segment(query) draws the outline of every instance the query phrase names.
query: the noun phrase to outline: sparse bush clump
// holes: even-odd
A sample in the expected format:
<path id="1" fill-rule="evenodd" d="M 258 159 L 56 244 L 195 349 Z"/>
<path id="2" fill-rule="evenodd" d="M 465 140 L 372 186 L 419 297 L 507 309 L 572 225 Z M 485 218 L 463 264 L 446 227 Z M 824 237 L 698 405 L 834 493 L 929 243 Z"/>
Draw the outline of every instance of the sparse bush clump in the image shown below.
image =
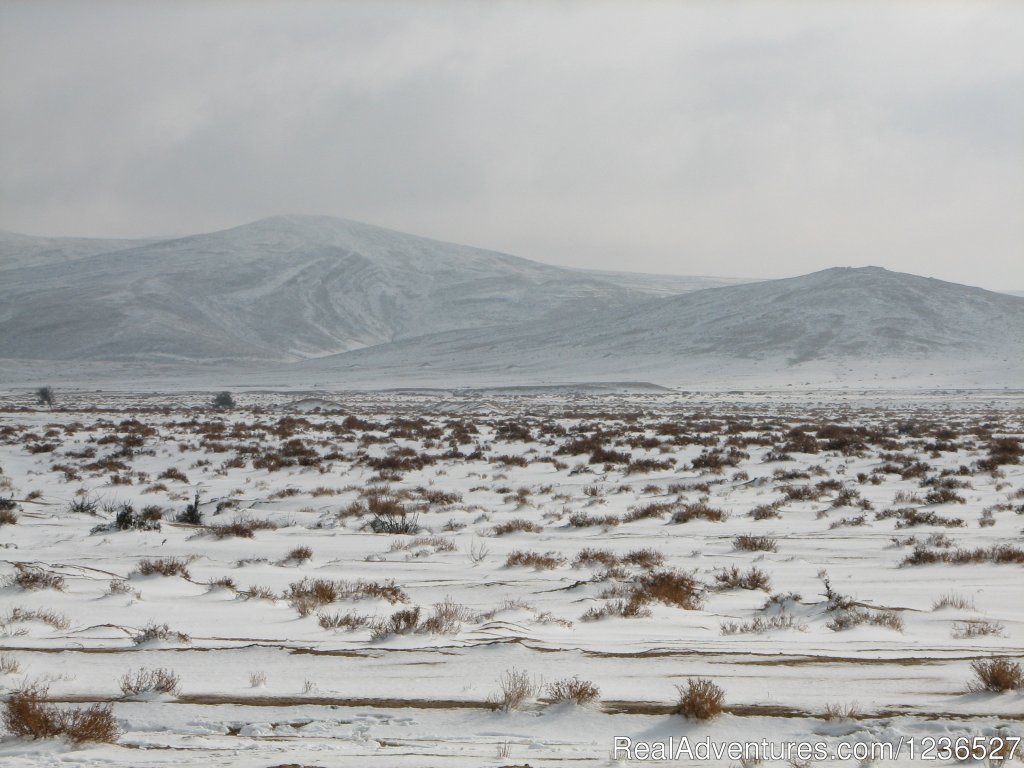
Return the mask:
<path id="1" fill-rule="evenodd" d="M 307 616 L 318 608 L 342 599 L 377 599 L 384 600 L 392 604 L 409 602 L 408 595 L 392 581 L 382 582 L 350 581 L 332 581 L 324 579 L 312 579 L 307 577 L 291 584 L 285 596 L 301 616 Z"/>
<path id="2" fill-rule="evenodd" d="M 998 693 L 1010 691 L 1016 691 L 1024 689 L 1024 672 L 1019 664 L 1003 658 L 994 658 L 985 660 L 980 659 L 972 662 L 972 669 L 975 675 L 975 681 L 969 684 L 968 689 L 972 692 L 989 692 Z"/>
<path id="3" fill-rule="evenodd" d="M 499 679 L 499 691 L 491 697 L 490 703 L 498 709 L 509 711 L 520 709 L 531 699 L 538 695 L 540 686 L 524 670 L 512 669 L 504 672 Z"/>
<path id="4" fill-rule="evenodd" d="M 189 643 L 191 639 L 188 634 L 176 631 L 171 629 L 168 624 L 158 624 L 151 622 L 133 637 L 133 642 L 137 645 L 141 645 L 152 642 L 167 642 L 183 644 Z"/>
<path id="5" fill-rule="evenodd" d="M 543 531 L 543 527 L 537 523 L 521 518 L 517 518 L 499 524 L 495 526 L 493 531 L 495 536 L 501 536 L 513 533 L 520 532 L 539 533 Z"/>
<path id="6" fill-rule="evenodd" d="M 384 639 L 395 634 L 408 634 L 415 631 L 419 622 L 420 612 L 419 606 L 395 612 L 386 620 L 376 622 L 371 625 L 371 637 L 375 640 Z"/>
<path id="7" fill-rule="evenodd" d="M 177 695 L 180 691 L 180 679 L 172 670 L 165 668 L 158 668 L 152 669 L 142 668 L 137 671 L 128 670 L 119 680 L 119 685 L 124 696 L 137 696 L 147 693 L 156 693 L 172 695 Z"/>
<path id="8" fill-rule="evenodd" d="M 714 718 L 722 713 L 725 697 L 724 690 L 709 679 L 692 678 L 687 681 L 687 686 L 676 686 L 679 694 L 675 712 L 689 719 L 700 721 L 706 721 Z"/>
<path id="9" fill-rule="evenodd" d="M 250 518 L 245 516 L 238 516 L 229 523 L 219 524 L 208 526 L 207 530 L 218 539 L 233 537 L 246 538 L 253 538 L 256 530 L 274 530 L 278 527 L 272 520 Z"/>
<path id="10" fill-rule="evenodd" d="M 966 596 L 955 593 L 948 593 L 941 596 L 934 601 L 932 606 L 932 610 L 939 610 L 947 608 L 954 608 L 960 610 L 975 610 L 975 605 L 973 600 Z"/>
<path id="11" fill-rule="evenodd" d="M 600 697 L 600 689 L 590 681 L 582 680 L 577 677 L 572 677 L 556 681 L 547 685 L 545 689 L 547 696 L 553 703 L 571 702 L 582 706 L 596 702 Z"/>
<path id="12" fill-rule="evenodd" d="M 777 552 L 777 540 L 771 537 L 750 535 L 740 535 L 733 539 L 734 548 L 743 551 L 756 551 Z"/>
<path id="13" fill-rule="evenodd" d="M 722 522 L 729 518 L 729 514 L 719 509 L 713 508 L 702 502 L 693 503 L 685 505 L 680 509 L 674 512 L 671 518 L 671 523 L 686 523 L 696 519 L 702 519 L 714 522 Z"/>
<path id="14" fill-rule="evenodd" d="M 556 568 L 565 562 L 563 558 L 555 553 L 548 553 L 544 554 L 535 552 L 516 550 L 508 555 L 505 565 L 507 567 L 531 567 L 539 570 Z"/>
<path id="15" fill-rule="evenodd" d="M 756 567 L 751 567 L 747 572 L 742 572 L 736 565 L 716 572 L 714 576 L 720 589 L 737 589 L 771 591 L 771 585 L 770 578 L 767 573 Z"/>
<path id="16" fill-rule="evenodd" d="M 134 572 L 142 576 L 158 575 L 166 577 L 179 576 L 185 579 L 190 579 L 190 573 L 187 567 L 187 561 L 170 557 L 169 558 L 151 559 L 146 559 L 140 560 Z"/>
<path id="17" fill-rule="evenodd" d="M 75 743 L 92 742 L 114 742 L 120 734 L 110 704 L 95 704 L 82 708 L 61 708 L 47 702 L 48 689 L 43 684 L 27 684 L 10 694 L 4 704 L 3 721 L 7 730 L 16 736 L 38 739 L 64 737 Z"/>
<path id="18" fill-rule="evenodd" d="M 313 552 L 311 548 L 307 546 L 301 546 L 295 548 L 288 553 L 284 559 L 287 562 L 293 562 L 299 564 L 301 564 L 311 559 L 313 555 Z"/>
<path id="19" fill-rule="evenodd" d="M 10 584 L 25 590 L 34 590 L 51 589 L 57 591 L 63 591 L 65 585 L 63 577 L 34 567 L 27 567 L 19 565 L 14 575 L 8 578 Z"/>

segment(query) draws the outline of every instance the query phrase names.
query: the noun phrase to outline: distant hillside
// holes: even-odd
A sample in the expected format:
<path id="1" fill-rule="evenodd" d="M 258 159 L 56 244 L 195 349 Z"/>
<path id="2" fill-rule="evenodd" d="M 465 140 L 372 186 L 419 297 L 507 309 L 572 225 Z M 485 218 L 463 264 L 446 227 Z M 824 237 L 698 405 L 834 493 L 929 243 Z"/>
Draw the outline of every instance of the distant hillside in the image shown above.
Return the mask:
<path id="1" fill-rule="evenodd" d="M 0 358 L 95 361 L 280 362 L 327 355 L 440 331 L 513 325 L 526 321 L 598 318 L 609 312 L 640 305 L 654 297 L 739 281 L 597 272 L 559 268 L 516 257 L 423 238 L 330 217 L 284 216 L 214 233 L 161 241 L 105 241 L 33 238 L 0 233 Z"/>
<path id="2" fill-rule="evenodd" d="M 555 380 L 634 379 L 678 383 L 730 379 L 774 381 L 799 377 L 799 370 L 841 378 L 851 372 L 870 370 L 876 376 L 978 373 L 978 384 L 1024 385 L 1024 299 L 932 279 L 871 267 L 830 269 L 800 277 L 703 290 L 657 301 L 637 309 L 605 313 L 601 317 L 555 326 L 543 323 L 433 335 L 308 362 L 301 367 L 318 376 L 350 380 L 392 378 L 398 379 Z"/>

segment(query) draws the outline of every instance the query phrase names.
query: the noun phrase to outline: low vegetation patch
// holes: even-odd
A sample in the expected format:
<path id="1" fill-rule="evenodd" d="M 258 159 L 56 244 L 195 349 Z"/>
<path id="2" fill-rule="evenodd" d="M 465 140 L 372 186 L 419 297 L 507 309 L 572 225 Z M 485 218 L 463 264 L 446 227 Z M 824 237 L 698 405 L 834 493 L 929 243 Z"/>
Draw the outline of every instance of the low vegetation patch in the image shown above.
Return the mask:
<path id="1" fill-rule="evenodd" d="M 108 704 L 94 704 L 87 707 L 73 708 L 63 708 L 47 702 L 48 689 L 45 685 L 37 683 L 25 685 L 9 695 L 3 706 L 3 723 L 7 730 L 15 736 L 37 739 L 46 739 L 63 737 L 75 743 L 92 742 L 108 743 L 116 741 L 120 732 L 113 714 L 112 706 Z"/>
<path id="2" fill-rule="evenodd" d="M 722 688 L 710 680 L 701 678 L 690 678 L 685 686 L 677 686 L 678 696 L 675 712 L 688 719 L 699 721 L 707 721 L 713 719 L 722 713 L 725 699 L 725 694 Z"/>

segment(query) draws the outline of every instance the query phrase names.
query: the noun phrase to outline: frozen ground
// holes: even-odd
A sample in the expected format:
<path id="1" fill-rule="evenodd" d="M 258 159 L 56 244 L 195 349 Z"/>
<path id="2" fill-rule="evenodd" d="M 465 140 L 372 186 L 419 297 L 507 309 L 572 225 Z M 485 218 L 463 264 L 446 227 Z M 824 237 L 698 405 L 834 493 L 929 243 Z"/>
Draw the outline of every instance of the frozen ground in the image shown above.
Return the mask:
<path id="1" fill-rule="evenodd" d="M 1024 467 L 1018 463 L 1024 393 L 772 393 L 564 395 L 309 394 L 321 401 L 268 392 L 239 395 L 236 411 L 214 412 L 207 393 L 154 394 L 62 393 L 55 411 L 34 408 L 21 392 L 0 399 L 0 494 L 17 520 L 0 526 L 0 648 L 5 693 L 32 681 L 44 682 L 56 703 L 112 702 L 123 733 L 113 746 L 4 738 L 0 763 L 7 765 L 411 766 L 612 765 L 613 738 L 743 741 L 897 742 L 910 737 L 1024 735 L 1024 694 L 969 692 L 974 659 L 1024 656 L 1022 594 Z M 693 676 L 711 679 L 726 691 L 726 713 L 706 724 L 673 714 L 677 686 Z M 177 693 L 125 696 L 118 680 L 142 668 L 172 670 L 181 682 Z M 500 677 L 512 669 L 526 672 L 539 689 L 518 711 L 495 708 Z M 545 685 L 574 675 L 600 687 L 600 700 L 587 706 L 552 703 Z M 178 576 L 140 575 L 146 563 L 172 560 L 185 567 Z M 201 525 L 176 521 L 199 491 Z M 906 564 L 916 551 L 919 559 L 961 556 L 970 563 Z M 153 530 L 117 529 L 118 512 L 124 522 L 146 517 Z M 307 588 L 319 578 L 338 592 L 318 600 Z M 167 624 L 168 637 L 140 642 L 144 629 Z M 658 578 L 690 585 L 693 593 L 657 589 Z M 311 412 L 325 400 L 341 402 L 342 413 Z M 372 530 L 402 524 L 421 529 L 413 535 Z M 71 510 L 75 501 L 96 500 L 95 513 Z M 849 717 L 826 717 L 829 707 L 851 710 Z M 51 575 L 59 588 L 32 589 Z M 306 546 L 311 557 L 288 557 Z"/>

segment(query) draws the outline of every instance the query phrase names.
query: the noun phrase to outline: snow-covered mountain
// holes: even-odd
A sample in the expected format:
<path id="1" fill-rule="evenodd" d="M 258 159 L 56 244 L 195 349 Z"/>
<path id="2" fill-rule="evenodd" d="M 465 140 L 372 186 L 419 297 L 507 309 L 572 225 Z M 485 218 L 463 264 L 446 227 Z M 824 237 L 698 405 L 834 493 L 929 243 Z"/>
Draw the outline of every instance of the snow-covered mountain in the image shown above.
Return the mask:
<path id="1" fill-rule="evenodd" d="M 736 381 L 748 386 L 807 378 L 817 382 L 939 376 L 933 383 L 952 382 L 987 386 L 1024 385 L 1024 299 L 952 283 L 871 267 L 830 269 L 799 277 L 702 290 L 559 326 L 542 323 L 432 335 L 305 363 L 302 367 L 334 380 L 470 380 L 479 382 L 635 379 L 677 384 Z"/>
<path id="2" fill-rule="evenodd" d="M 555 267 L 499 253 L 436 241 L 341 219 L 312 216 L 282 216 L 212 233 L 161 241 L 108 241 L 38 238 L 0 233 L 0 358 L 94 361 L 291 361 L 327 355 L 431 333 L 544 321 L 554 326 L 641 305 L 655 297 L 742 281 L 587 271 Z"/>

